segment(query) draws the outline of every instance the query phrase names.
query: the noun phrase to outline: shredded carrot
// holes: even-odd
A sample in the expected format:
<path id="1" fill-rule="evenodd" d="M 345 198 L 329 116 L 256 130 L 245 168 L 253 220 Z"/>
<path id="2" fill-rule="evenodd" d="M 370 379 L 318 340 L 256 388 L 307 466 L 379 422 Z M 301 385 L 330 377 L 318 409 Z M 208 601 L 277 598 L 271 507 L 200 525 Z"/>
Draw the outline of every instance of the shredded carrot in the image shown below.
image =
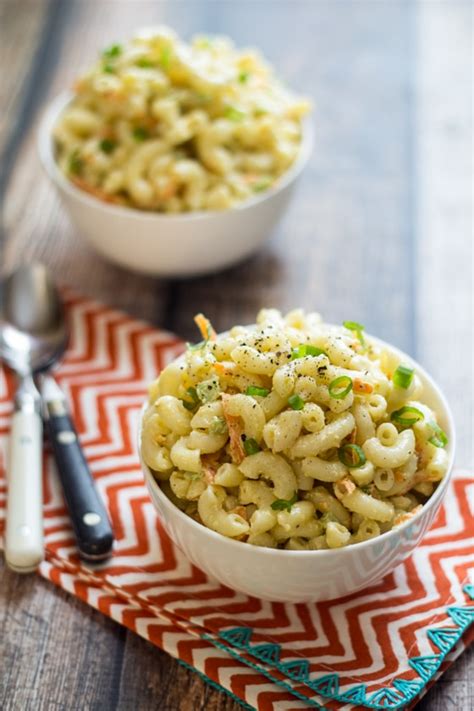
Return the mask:
<path id="1" fill-rule="evenodd" d="M 174 181 L 170 181 L 166 187 L 159 191 L 159 196 L 161 200 L 166 200 L 170 199 L 176 195 L 178 187 Z"/>
<path id="2" fill-rule="evenodd" d="M 219 453 L 213 453 L 211 454 L 207 454 L 201 455 L 201 462 L 203 467 L 204 477 L 207 483 L 211 485 L 214 484 L 215 476 L 217 471 L 219 467 Z"/>
<path id="3" fill-rule="evenodd" d="M 226 406 L 228 401 L 229 395 L 225 392 L 222 396 L 223 412 L 228 428 L 229 434 L 230 446 L 229 448 L 231 457 L 233 462 L 238 465 L 244 460 L 245 456 L 242 440 L 243 428 L 239 417 L 231 416 L 226 410 Z"/>
<path id="4" fill-rule="evenodd" d="M 217 337 L 215 332 L 209 320 L 202 313 L 198 313 L 194 318 L 194 320 L 199 329 L 204 340 L 208 340 L 215 341 Z"/>
<path id="5" fill-rule="evenodd" d="M 356 488 L 356 486 L 352 480 L 347 477 L 337 482 L 337 489 L 341 496 L 347 495 L 353 492 Z"/>
<path id="6" fill-rule="evenodd" d="M 362 394 L 371 394 L 374 390 L 373 386 L 369 383 L 356 378 L 355 378 L 353 382 L 353 389 L 355 393 Z"/>
<path id="7" fill-rule="evenodd" d="M 97 187 L 92 186 L 82 179 L 77 177 L 70 178 L 73 183 L 77 185 L 80 189 L 96 197 L 105 202 L 116 204 L 121 204 L 124 202 L 120 198 L 114 195 L 109 194 Z"/>
<path id="8" fill-rule="evenodd" d="M 237 368 L 237 364 L 233 362 L 218 362 L 220 361 L 214 363 L 213 367 L 219 374 L 224 375 L 230 375 L 234 373 Z"/>
<path id="9" fill-rule="evenodd" d="M 243 533 L 243 534 L 233 538 L 233 540 L 245 542 L 248 538 L 248 534 L 247 533 Z"/>
<path id="10" fill-rule="evenodd" d="M 357 435 L 357 427 L 354 427 L 354 428 L 350 434 L 348 440 L 351 444 L 355 444 L 356 443 Z"/>
<path id="11" fill-rule="evenodd" d="M 221 374 L 225 374 L 227 370 L 227 369 L 224 363 L 220 362 L 215 362 L 213 366 L 217 373 Z"/>
<path id="12" fill-rule="evenodd" d="M 245 507 L 240 505 L 231 510 L 233 511 L 231 512 L 240 516 L 245 520 L 247 520 L 247 512 Z"/>
<path id="13" fill-rule="evenodd" d="M 396 516 L 394 520 L 394 526 L 398 526 L 407 521 L 411 519 L 420 509 L 421 511 L 422 506 L 418 504 L 412 511 L 403 513 Z"/>

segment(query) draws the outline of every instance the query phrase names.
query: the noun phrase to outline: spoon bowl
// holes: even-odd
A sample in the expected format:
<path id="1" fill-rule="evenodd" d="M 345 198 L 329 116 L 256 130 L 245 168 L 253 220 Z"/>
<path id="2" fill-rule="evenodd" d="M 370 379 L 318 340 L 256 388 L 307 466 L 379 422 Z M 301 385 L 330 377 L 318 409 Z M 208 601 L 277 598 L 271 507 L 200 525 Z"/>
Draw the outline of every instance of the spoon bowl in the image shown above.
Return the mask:
<path id="1" fill-rule="evenodd" d="M 60 298 L 45 266 L 39 263 L 21 266 L 4 280 L 1 287 L 0 312 L 0 358 L 13 370 L 23 375 L 40 372 L 46 370 L 61 357 L 67 345 L 68 333 Z"/>

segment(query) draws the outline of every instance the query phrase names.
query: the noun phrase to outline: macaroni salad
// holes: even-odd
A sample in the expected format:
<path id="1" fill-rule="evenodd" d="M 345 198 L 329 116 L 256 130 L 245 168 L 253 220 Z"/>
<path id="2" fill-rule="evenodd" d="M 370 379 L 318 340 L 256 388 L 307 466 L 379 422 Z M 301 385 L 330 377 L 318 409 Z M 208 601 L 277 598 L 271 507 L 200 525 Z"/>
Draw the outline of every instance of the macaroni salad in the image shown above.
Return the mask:
<path id="1" fill-rule="evenodd" d="M 295 310 L 283 317 L 277 310 L 265 309 L 258 314 L 256 327 L 233 327 L 229 332 L 217 337 L 208 320 L 200 314 L 195 318 L 204 339 L 196 345 L 189 345 L 184 357 L 168 365 L 150 389 L 149 405 L 144 414 L 141 445 L 142 457 L 169 498 L 188 515 L 218 533 L 253 545 L 298 550 L 338 548 L 378 536 L 412 517 L 430 496 L 448 469 L 447 438 L 432 410 L 423 401 L 423 384 L 412 367 L 399 362 L 399 355 L 374 343 L 359 323 L 346 321 L 341 328 L 323 323 L 319 315 Z"/>
<path id="2" fill-rule="evenodd" d="M 58 163 L 63 173 L 80 188 L 105 201 L 144 210 L 174 213 L 201 210 L 225 210 L 271 187 L 298 157 L 302 138 L 302 119 L 309 111 L 309 101 L 296 97 L 277 80 L 270 65 L 255 51 L 235 48 L 228 38 L 197 37 L 188 45 L 166 27 L 145 29 L 123 44 L 115 44 L 105 49 L 96 65 L 76 82 L 73 99 L 63 112 L 54 129 Z"/>

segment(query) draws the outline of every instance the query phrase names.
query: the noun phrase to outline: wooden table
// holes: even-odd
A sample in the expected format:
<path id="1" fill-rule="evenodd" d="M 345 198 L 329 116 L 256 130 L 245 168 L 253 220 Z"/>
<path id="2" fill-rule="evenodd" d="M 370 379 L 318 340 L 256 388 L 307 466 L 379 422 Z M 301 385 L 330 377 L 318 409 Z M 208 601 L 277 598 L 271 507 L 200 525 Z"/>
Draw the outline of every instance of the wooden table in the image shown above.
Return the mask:
<path id="1" fill-rule="evenodd" d="M 472 343 L 470 162 L 472 75 L 469 1 L 330 0 L 150 2 L 108 0 L 0 0 L 0 57 L 2 66 L 0 144 L 3 154 L 0 171 L 0 187 L 7 238 L 3 245 L 1 264 L 7 270 L 23 259 L 40 258 L 54 269 L 56 274 L 82 291 L 190 338 L 193 312 L 203 310 L 220 331 L 236 321 L 249 322 L 262 304 L 286 309 L 297 305 L 321 311 L 330 322 L 351 318 L 420 359 L 448 393 L 456 416 L 459 437 L 458 466 L 472 466 L 470 424 Z M 101 260 L 74 231 L 39 166 L 35 145 L 38 116 L 48 100 L 71 83 L 81 66 L 87 66 L 97 49 L 149 22 L 167 22 L 186 36 L 200 30 L 232 34 L 238 43 L 260 45 L 290 84 L 314 98 L 316 137 L 315 153 L 291 208 L 267 248 L 250 261 L 224 273 L 187 281 L 162 281 L 131 274 Z M 161 651 L 35 576 L 19 576 L 1 571 L 0 707 L 14 711 L 53 709 L 161 709 L 237 709 L 235 703 L 205 685 Z M 419 705 L 418 709 L 468 709 L 474 707 L 474 656 L 467 651 Z"/>

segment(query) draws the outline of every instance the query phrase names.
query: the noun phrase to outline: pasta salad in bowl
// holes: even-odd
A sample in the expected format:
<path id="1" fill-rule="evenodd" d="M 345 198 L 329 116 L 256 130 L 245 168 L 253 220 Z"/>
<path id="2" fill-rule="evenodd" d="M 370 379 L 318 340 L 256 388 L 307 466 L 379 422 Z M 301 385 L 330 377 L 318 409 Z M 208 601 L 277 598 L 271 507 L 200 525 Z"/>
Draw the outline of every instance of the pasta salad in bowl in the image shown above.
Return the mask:
<path id="1" fill-rule="evenodd" d="M 202 273 L 234 262 L 250 254 L 267 238 L 285 208 L 294 185 L 311 151 L 312 133 L 305 120 L 311 104 L 294 94 L 279 81 L 269 63 L 255 50 L 236 48 L 229 38 L 196 36 L 189 44 L 163 26 L 141 30 L 127 41 L 108 46 L 95 64 L 75 82 L 73 93 L 61 96 L 51 106 L 40 129 L 39 146 L 43 165 L 59 190 L 74 220 L 102 253 L 124 265 L 154 274 L 183 275 Z M 133 229 L 133 249 L 129 236 Z"/>
<path id="2" fill-rule="evenodd" d="M 196 345 L 189 345 L 184 355 L 166 367 L 150 389 L 150 397 L 143 413 L 140 432 L 141 459 L 151 495 L 172 537 L 194 563 L 229 586 L 268 599 L 299 601 L 335 597 L 358 589 L 390 572 L 418 543 L 436 513 L 448 481 L 454 450 L 454 435 L 450 411 L 442 395 L 421 367 L 396 349 L 366 334 L 362 325 L 348 320 L 340 327 L 324 323 L 318 314 L 294 311 L 283 317 L 277 310 L 264 309 L 252 327 L 235 327 L 218 337 L 204 315 L 195 317 L 204 339 Z M 296 576 L 282 579 L 283 570 Z"/>
<path id="3" fill-rule="evenodd" d="M 179 39 L 173 31 L 164 26 L 140 31 L 128 41 L 105 48 L 96 64 L 75 82 L 73 99 L 61 114 L 53 129 L 59 166 L 64 174 L 80 188 L 107 202 L 145 210 L 170 213 L 228 209 L 271 187 L 294 162 L 301 146 L 303 117 L 309 112 L 309 101 L 295 96 L 278 81 L 271 68 L 259 54 L 252 50 L 238 50 L 228 38 L 198 36 L 189 44 Z"/>

